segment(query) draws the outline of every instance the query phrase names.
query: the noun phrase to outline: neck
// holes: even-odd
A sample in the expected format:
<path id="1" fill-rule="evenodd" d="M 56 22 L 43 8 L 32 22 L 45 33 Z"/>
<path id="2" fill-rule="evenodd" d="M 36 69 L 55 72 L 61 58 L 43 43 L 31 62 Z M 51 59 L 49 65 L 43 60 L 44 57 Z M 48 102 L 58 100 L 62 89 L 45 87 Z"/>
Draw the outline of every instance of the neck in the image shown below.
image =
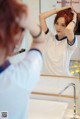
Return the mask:
<path id="1" fill-rule="evenodd" d="M 63 35 L 58 35 L 58 38 L 61 39 L 66 36 L 65 34 Z"/>

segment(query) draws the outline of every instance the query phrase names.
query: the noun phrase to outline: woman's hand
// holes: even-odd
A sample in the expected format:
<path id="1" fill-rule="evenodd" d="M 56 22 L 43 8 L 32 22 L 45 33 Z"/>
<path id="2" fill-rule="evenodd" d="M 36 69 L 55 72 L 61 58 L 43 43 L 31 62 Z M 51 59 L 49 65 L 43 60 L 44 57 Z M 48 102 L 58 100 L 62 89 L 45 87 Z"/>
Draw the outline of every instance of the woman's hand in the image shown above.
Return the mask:
<path id="1" fill-rule="evenodd" d="M 75 24 L 76 26 L 77 18 L 77 13 L 74 11 L 72 11 L 73 15 L 73 20 L 72 20 Z"/>

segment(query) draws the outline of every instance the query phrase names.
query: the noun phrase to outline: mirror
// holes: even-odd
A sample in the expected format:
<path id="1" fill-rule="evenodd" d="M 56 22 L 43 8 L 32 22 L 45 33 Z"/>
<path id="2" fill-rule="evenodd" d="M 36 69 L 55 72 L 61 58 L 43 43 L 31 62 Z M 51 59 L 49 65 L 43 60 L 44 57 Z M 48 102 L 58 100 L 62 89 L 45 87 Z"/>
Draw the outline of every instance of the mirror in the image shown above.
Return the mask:
<path id="1" fill-rule="evenodd" d="M 79 76 L 80 72 L 80 52 L 79 54 L 80 50 L 80 40 L 79 42 L 80 36 L 80 27 L 79 29 L 80 23 L 80 19 L 79 12 L 78 15 L 78 28 L 76 32 L 75 33 L 76 36 L 78 40 L 78 46 L 74 52 L 70 60 L 70 62 L 69 69 L 71 74 L 72 72 L 72 75 L 78 77 L 80 81 L 80 74 Z M 72 0 L 74 1 L 69 0 L 65 0 L 59 1 L 61 0 L 53 1 L 49 1 L 48 3 L 48 0 L 47 1 L 47 3 L 46 0 L 41 0 L 41 12 L 47 11 L 53 8 L 54 9 L 58 7 L 69 5 L 73 5 L 74 8 L 78 13 L 79 11 L 80 13 L 79 9 L 80 11 L 80 4 L 79 0 L 78 3 L 74 3 L 77 1 Z M 46 20 L 49 28 L 52 32 L 52 33 L 56 33 L 55 32 L 53 25 L 53 22 L 54 18 L 53 16 L 51 17 L 50 18 Z M 78 95 L 79 93 L 78 97 L 79 95 L 77 102 L 78 106 L 77 107 L 78 113 L 80 116 L 80 82 L 79 81 L 76 85 L 78 91 L 79 89 Z M 49 66 L 49 60 L 52 60 L 49 58 L 53 57 L 54 58 L 55 58 L 57 54 L 55 53 L 57 53 L 56 49 L 55 51 L 51 51 L 51 57 L 50 56 L 48 51 L 48 55 L 49 55 L 48 61 L 46 61 L 47 67 Z M 49 67 L 47 72 L 45 71 L 44 70 L 43 75 L 48 75 L 46 76 L 51 75 L 55 75 L 51 72 L 49 72 L 51 69 L 51 67 Z M 55 64 L 54 64 L 51 62 L 53 66 L 52 65 L 54 71 L 55 69 L 56 71 L 56 67 Z M 62 82 L 61 86 L 64 87 L 62 86 L 66 83 L 65 81 Z M 53 52 L 55 55 L 54 57 L 52 55 Z M 45 59 L 46 60 L 47 60 L 47 54 Z M 54 84 L 57 85 L 57 83 L 60 83 L 58 82 Z M 60 76 L 58 81 L 60 80 L 61 82 L 60 78 Z M 49 47 L 51 48 L 51 44 Z M 57 62 L 56 58 L 55 61 Z M 63 85 L 63 82 L 65 83 Z M 67 56 L 66 52 L 65 53 Z M 66 80 L 65 77 L 64 79 Z M 44 4 L 46 3 L 46 5 Z M 60 52 L 59 50 L 58 52 Z M 69 80 L 68 78 L 67 80 Z M 55 74 L 56 76 L 56 73 Z M 56 78 L 55 79 L 56 81 Z"/>
<path id="2" fill-rule="evenodd" d="M 39 5 L 40 9 L 40 13 L 43 12 L 48 11 L 52 9 L 55 9 L 56 7 L 56 9 L 62 6 L 70 5 L 71 4 L 74 6 L 75 2 L 76 1 L 72 1 L 72 3 L 71 2 L 71 0 L 65 1 L 67 0 L 58 1 L 60 0 L 55 1 L 51 1 L 47 0 L 47 3 L 46 0 L 40 0 L 40 7 Z M 47 69 L 43 67 L 42 75 L 58 75 L 56 74 L 60 75 L 64 75 L 71 76 L 69 75 L 64 73 L 60 74 L 56 73 L 55 74 L 56 70 L 57 70 L 56 67 L 55 63 L 51 65 L 54 65 L 52 70 L 51 67 L 52 69 L 52 66 L 48 66 L 52 64 L 50 64 L 48 63 L 50 63 L 49 60 L 51 60 L 51 56 L 52 57 L 55 59 L 56 61 L 57 62 L 57 60 L 56 60 L 58 58 L 58 56 L 56 57 L 56 55 L 59 55 L 60 50 L 57 52 L 55 56 L 52 56 L 52 54 L 55 54 L 55 52 L 53 48 L 52 50 L 54 51 L 51 51 L 51 55 L 49 55 L 49 53 L 47 50 L 49 57 L 48 59 L 50 59 L 47 61 L 46 62 L 48 56 L 46 54 L 45 58 L 46 56 L 44 63 L 46 60 L 45 66 L 46 65 L 45 67 L 47 67 Z M 74 76 L 78 76 L 78 73 L 73 72 L 72 70 L 75 70 L 71 68 L 74 67 L 71 65 L 75 65 L 76 62 L 80 60 L 80 56 L 79 53 L 80 47 L 79 49 L 80 45 L 80 41 L 78 41 L 78 46 L 71 57 L 68 69 L 69 69 L 69 70 L 73 77 L 74 74 Z M 49 29 L 52 33 L 56 34 L 55 28 L 53 24 L 54 18 L 55 20 L 55 15 L 51 15 L 53 16 L 47 18 L 46 21 L 47 25 Z M 79 40 L 79 36 L 80 38 L 79 33 L 80 35 L 79 29 L 79 25 L 78 28 L 75 34 L 78 40 Z M 51 48 L 53 46 L 51 45 L 49 46 L 47 46 Z M 62 64 L 58 69 L 62 68 Z M 55 61 L 51 61 L 51 63 L 53 62 L 55 62 Z M 78 6 L 78 2 L 77 4 L 76 2 L 77 6 L 76 7 Z M 62 55 L 65 55 L 65 51 L 64 54 Z M 74 7 L 75 9 L 75 10 L 77 9 Z M 64 66 L 67 67 L 66 65 Z M 46 6 L 45 4 L 46 2 Z M 79 15 L 77 16 L 79 17 Z M 78 19 L 79 22 L 79 18 Z M 56 59 L 55 58 L 55 57 L 57 58 Z M 64 63 L 66 64 L 66 62 Z M 52 71 L 54 70 L 55 70 L 55 71 Z M 64 49 L 63 50 L 64 52 Z"/>

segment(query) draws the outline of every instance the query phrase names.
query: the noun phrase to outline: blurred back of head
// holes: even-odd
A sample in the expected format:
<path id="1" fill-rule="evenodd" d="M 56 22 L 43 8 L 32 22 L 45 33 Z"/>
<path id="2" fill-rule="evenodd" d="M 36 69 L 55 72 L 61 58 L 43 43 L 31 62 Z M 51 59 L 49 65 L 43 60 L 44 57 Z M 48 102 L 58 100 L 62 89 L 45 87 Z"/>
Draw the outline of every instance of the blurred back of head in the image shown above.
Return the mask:
<path id="1" fill-rule="evenodd" d="M 26 15 L 27 13 L 26 7 L 25 5 L 20 3 L 16 0 L 0 0 L 0 48 L 2 48 L 2 47 L 6 49 L 6 55 L 10 55 L 13 51 L 15 47 L 15 45 L 16 45 L 14 41 L 15 41 L 15 36 L 20 33 L 22 32 L 23 28 L 21 28 L 16 19 L 19 18 L 20 20 L 21 15 L 25 13 Z"/>

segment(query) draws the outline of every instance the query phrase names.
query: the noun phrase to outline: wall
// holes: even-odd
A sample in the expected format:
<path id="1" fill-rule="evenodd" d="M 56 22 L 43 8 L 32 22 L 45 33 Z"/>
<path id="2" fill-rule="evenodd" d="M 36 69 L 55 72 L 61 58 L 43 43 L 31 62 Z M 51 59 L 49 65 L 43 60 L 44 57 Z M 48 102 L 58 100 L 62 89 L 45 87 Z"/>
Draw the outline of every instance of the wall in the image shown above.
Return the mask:
<path id="1" fill-rule="evenodd" d="M 55 8 L 61 7 L 61 4 L 57 4 L 57 0 L 41 0 L 41 12 L 43 12 L 53 9 L 57 9 Z M 56 33 L 53 23 L 55 16 L 55 15 L 52 16 L 46 19 L 47 23 L 48 26 L 50 30 L 54 33 Z M 46 3 L 46 4 L 45 5 L 45 3 Z"/>

